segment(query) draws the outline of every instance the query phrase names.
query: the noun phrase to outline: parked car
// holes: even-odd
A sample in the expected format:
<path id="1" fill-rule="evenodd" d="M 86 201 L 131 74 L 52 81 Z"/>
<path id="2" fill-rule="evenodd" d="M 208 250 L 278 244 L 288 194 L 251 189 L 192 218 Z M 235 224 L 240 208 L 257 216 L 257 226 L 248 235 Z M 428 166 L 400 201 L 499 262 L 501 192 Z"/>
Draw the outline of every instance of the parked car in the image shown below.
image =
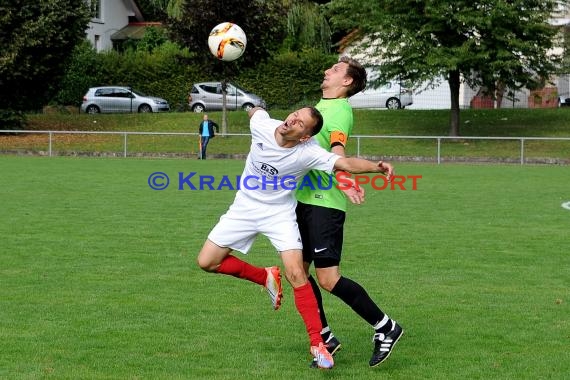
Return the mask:
<path id="1" fill-rule="evenodd" d="M 377 108 L 400 109 L 413 104 L 412 91 L 395 80 L 377 88 L 369 87 L 349 98 L 349 102 L 353 108 Z"/>
<path id="2" fill-rule="evenodd" d="M 161 98 L 146 95 L 139 91 L 135 91 L 129 87 L 109 86 L 104 87 L 96 87 L 90 88 L 83 98 L 83 102 L 81 106 L 81 112 L 92 114 L 101 113 L 130 112 L 154 112 L 169 111 L 170 107 L 167 101 Z"/>
<path id="3" fill-rule="evenodd" d="M 221 82 L 204 82 L 193 84 L 188 99 L 190 109 L 194 112 L 214 111 L 223 109 L 222 86 Z M 266 108 L 266 103 L 262 98 L 245 90 L 232 83 L 227 83 L 226 104 L 227 110 L 234 110 L 241 109 L 248 111 L 252 108 L 257 106 Z"/>

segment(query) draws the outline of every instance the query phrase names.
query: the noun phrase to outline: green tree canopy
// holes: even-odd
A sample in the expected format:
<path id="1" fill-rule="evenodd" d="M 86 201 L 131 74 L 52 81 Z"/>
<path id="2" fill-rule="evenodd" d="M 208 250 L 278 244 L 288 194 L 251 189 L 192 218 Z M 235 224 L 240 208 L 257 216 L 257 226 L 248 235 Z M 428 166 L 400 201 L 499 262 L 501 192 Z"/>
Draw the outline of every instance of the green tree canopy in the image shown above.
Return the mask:
<path id="1" fill-rule="evenodd" d="M 187 0 L 180 6 L 181 10 L 178 16 L 168 18 L 168 25 L 173 39 L 196 54 L 196 59 L 202 63 L 211 62 L 212 72 L 220 72 L 227 68 L 235 70 L 240 67 L 251 67 L 264 60 L 280 47 L 286 32 L 286 10 L 281 0 L 220 0 L 216 1 L 206 0 Z M 245 31 L 248 42 L 245 54 L 235 62 L 219 62 L 209 52 L 207 41 L 211 29 L 218 24 L 225 21 L 234 22 Z"/>
<path id="2" fill-rule="evenodd" d="M 450 135 L 459 136 L 459 90 L 462 80 L 473 87 L 483 86 L 492 93 L 498 87 L 519 88 L 532 86 L 538 80 L 549 78 L 556 70 L 561 58 L 551 54 L 557 30 L 547 23 L 557 6 L 567 1 L 547 0 L 543 1 L 525 0 L 508 1 L 502 0 L 437 1 L 429 0 L 362 0 L 355 2 L 348 0 L 333 0 L 328 7 L 332 25 L 338 29 L 358 29 L 360 37 L 365 37 L 361 46 L 377 65 L 382 81 L 398 77 L 418 83 L 440 77 L 447 79 L 451 90 L 451 106 Z"/>
<path id="3" fill-rule="evenodd" d="M 287 14 L 287 32 L 286 47 L 293 51 L 298 51 L 308 48 L 314 48 L 328 54 L 331 50 L 331 32 L 330 27 L 325 17 L 321 7 L 312 2 L 303 0 L 291 5 Z"/>
<path id="4" fill-rule="evenodd" d="M 0 6 L 0 73 L 0 103 L 3 108 L 19 110 L 38 109 L 49 97 L 49 93 L 63 73 L 66 62 L 77 44 L 85 40 L 85 32 L 90 18 L 88 8 L 84 0 L 12 0 L 3 2 Z"/>

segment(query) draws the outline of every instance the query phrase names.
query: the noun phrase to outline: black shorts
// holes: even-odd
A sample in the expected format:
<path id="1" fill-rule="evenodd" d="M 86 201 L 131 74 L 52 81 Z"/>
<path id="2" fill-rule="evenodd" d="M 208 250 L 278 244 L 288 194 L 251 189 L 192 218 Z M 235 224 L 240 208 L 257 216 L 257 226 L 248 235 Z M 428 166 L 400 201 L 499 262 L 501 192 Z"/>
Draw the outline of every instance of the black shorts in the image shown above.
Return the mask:
<path id="1" fill-rule="evenodd" d="M 297 218 L 303 245 L 303 258 L 305 262 L 314 262 L 315 268 L 325 268 L 339 265 L 341 258 L 341 254 L 343 242 L 343 227 L 345 220 L 345 212 L 337 209 L 323 207 L 305 204 L 299 202 L 296 209 Z"/>

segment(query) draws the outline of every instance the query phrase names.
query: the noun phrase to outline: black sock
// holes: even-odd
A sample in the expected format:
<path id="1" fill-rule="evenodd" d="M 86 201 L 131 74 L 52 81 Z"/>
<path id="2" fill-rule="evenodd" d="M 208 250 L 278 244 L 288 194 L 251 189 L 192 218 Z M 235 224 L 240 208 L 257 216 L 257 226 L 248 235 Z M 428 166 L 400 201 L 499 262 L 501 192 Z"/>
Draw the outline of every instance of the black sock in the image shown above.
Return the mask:
<path id="1" fill-rule="evenodd" d="M 372 326 L 375 328 L 375 332 L 377 333 L 381 333 L 385 334 L 389 333 L 392 329 L 394 325 L 395 322 L 392 320 L 386 315 L 383 319 L 378 321 L 376 325 Z"/>
<path id="2" fill-rule="evenodd" d="M 354 310 L 357 314 L 371 325 L 373 326 L 383 319 L 385 315 L 369 296 L 364 288 L 360 285 L 352 280 L 341 276 L 341 277 L 330 293 L 338 297 Z"/>

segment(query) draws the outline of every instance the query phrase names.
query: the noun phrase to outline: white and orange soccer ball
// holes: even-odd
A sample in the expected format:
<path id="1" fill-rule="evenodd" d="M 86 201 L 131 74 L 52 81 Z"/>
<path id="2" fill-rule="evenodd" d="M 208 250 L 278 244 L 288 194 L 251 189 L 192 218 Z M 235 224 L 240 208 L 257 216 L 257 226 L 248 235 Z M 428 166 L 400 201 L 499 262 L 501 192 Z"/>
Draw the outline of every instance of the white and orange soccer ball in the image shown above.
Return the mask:
<path id="1" fill-rule="evenodd" d="M 247 39 L 243 30 L 236 24 L 229 22 L 224 22 L 212 28 L 208 40 L 208 45 L 211 52 L 218 59 L 225 61 L 233 61 L 241 57 L 245 50 L 247 43 Z"/>

